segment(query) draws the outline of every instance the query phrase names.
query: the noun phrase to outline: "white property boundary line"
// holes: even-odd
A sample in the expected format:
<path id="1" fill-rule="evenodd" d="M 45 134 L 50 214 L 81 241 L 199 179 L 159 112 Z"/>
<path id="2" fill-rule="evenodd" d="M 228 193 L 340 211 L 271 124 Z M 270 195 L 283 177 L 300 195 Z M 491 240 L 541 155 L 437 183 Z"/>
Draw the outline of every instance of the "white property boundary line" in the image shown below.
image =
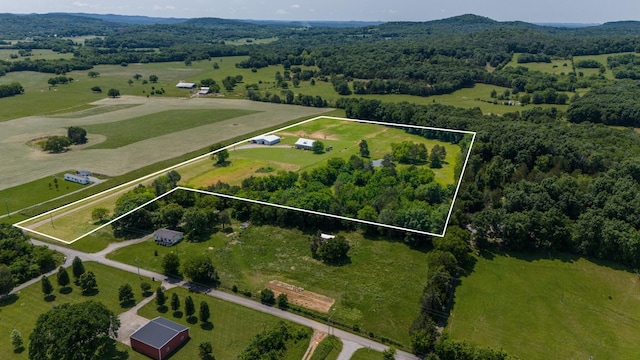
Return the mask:
<path id="1" fill-rule="evenodd" d="M 164 169 L 128 182 L 69 204 L 60 207 L 17 223 L 13 225 L 21 230 L 42 236 L 46 238 L 67 244 L 71 244 L 88 236 L 146 206 L 178 190 L 184 190 L 231 199 L 296 211 L 366 224 L 437 237 L 444 237 L 446 232 L 453 209 L 476 137 L 476 132 L 461 130 L 392 123 L 327 116 L 318 116 L 262 134 L 267 135 L 283 131 L 293 127 L 320 119 L 328 119 L 380 125 L 392 127 L 422 129 L 472 135 L 465 159 L 444 226 L 443 232 L 439 234 L 374 222 L 325 213 L 255 200 L 202 190 L 187 188 L 179 186 L 145 203 L 70 241 L 64 240 L 29 228 L 22 225 L 26 222 L 52 215 L 56 212 L 75 205 L 139 183 L 164 174 L 175 169 L 210 156 L 220 151 L 232 148 L 238 145 L 246 143 L 247 139 L 242 140 L 224 147 L 199 156 Z"/>

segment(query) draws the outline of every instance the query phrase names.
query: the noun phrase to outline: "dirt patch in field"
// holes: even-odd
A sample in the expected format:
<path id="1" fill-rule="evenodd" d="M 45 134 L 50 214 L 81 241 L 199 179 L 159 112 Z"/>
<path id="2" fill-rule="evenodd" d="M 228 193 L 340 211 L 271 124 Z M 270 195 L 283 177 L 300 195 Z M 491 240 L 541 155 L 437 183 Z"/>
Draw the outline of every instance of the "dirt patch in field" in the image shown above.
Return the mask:
<path id="1" fill-rule="evenodd" d="M 335 134 L 328 134 L 321 131 L 318 131 L 310 134 L 302 130 L 294 132 L 278 132 L 277 134 L 282 137 L 289 136 L 299 138 L 303 138 L 323 140 L 340 140 Z"/>
<path id="2" fill-rule="evenodd" d="M 321 332 L 317 330 L 314 330 L 314 332 L 306 352 L 303 357 L 302 360 L 308 360 L 312 358 L 314 353 L 318 346 L 328 335 L 327 333 Z"/>
<path id="3" fill-rule="evenodd" d="M 276 280 L 272 280 L 265 286 L 273 291 L 276 297 L 282 293 L 286 294 L 289 302 L 293 304 L 317 311 L 321 312 L 328 313 L 335 300 L 326 296 L 305 290 L 303 288 L 292 285 Z"/>
<path id="4" fill-rule="evenodd" d="M 310 135 L 311 140 L 312 139 L 327 140 L 339 140 L 339 138 L 334 134 L 327 134 L 321 131 L 317 131 Z"/>

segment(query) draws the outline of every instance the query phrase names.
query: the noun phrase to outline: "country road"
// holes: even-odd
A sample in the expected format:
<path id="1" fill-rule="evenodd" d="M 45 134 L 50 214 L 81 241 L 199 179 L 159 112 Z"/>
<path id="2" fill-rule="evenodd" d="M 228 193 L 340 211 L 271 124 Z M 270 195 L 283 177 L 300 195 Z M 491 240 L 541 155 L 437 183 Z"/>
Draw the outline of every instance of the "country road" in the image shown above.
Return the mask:
<path id="1" fill-rule="evenodd" d="M 212 289 L 203 289 L 202 292 L 219 299 L 247 307 L 265 313 L 323 332 L 329 332 L 342 340 L 344 347 L 338 359 L 347 360 L 359 348 L 369 348 L 381 352 L 386 350 L 388 346 L 366 338 L 330 326 L 304 317 L 296 314 L 265 305 L 244 297 Z M 98 253 L 88 253 L 32 239 L 32 244 L 46 246 L 67 256 L 64 266 L 70 266 L 73 258 L 77 256 L 84 261 L 92 261 L 133 273 L 149 278 L 162 279 L 163 287 L 168 288 L 179 286 L 192 289 L 192 283 L 166 277 L 165 275 L 108 259 L 104 256 L 113 250 L 131 245 L 146 240 L 146 237 L 135 240 L 113 244 Z M 395 360 L 419 360 L 415 355 L 402 351 L 396 351 Z M 12 292 L 16 292 L 27 286 L 40 281 L 40 278 L 36 278 L 15 288 Z M 46 275 L 56 274 L 57 269 Z"/>

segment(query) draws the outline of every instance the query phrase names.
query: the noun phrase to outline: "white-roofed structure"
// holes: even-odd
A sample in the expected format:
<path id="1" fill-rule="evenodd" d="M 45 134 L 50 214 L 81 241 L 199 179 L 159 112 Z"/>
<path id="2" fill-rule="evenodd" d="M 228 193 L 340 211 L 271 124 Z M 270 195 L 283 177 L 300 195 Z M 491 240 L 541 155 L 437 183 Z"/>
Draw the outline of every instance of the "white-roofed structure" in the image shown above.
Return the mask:
<path id="1" fill-rule="evenodd" d="M 300 149 L 311 150 L 312 147 L 315 142 L 315 140 L 307 139 L 304 138 L 300 138 L 296 141 L 295 146 L 296 148 Z"/>
<path id="2" fill-rule="evenodd" d="M 184 82 L 180 81 L 176 86 L 178 88 L 189 89 L 193 89 L 197 86 L 195 85 L 197 84 L 188 82 Z"/>
<path id="3" fill-rule="evenodd" d="M 262 135 L 249 139 L 250 143 L 266 145 L 273 145 L 281 141 L 281 138 L 275 135 L 270 134 L 272 135 Z"/>

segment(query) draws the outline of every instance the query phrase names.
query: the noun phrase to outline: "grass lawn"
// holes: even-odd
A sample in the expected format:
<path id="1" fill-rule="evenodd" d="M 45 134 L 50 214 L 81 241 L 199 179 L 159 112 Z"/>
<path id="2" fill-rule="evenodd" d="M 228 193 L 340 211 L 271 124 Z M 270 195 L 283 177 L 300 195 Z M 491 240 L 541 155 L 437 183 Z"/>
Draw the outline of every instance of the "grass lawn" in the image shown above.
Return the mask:
<path id="1" fill-rule="evenodd" d="M 334 336 L 329 336 L 324 339 L 317 347 L 312 356 L 310 360 L 336 360 L 342 350 L 343 345 L 340 339 Z"/>
<path id="2" fill-rule="evenodd" d="M 47 201 L 60 196 L 63 196 L 71 192 L 85 188 L 87 186 L 67 181 L 63 179 L 65 173 L 74 171 L 67 171 L 44 178 L 6 189 L 0 191 L 0 199 L 3 202 L 0 213 L 6 214 L 7 208 L 9 212 L 14 212 L 27 207 Z M 53 178 L 57 178 L 58 187 L 56 188 Z"/>
<path id="3" fill-rule="evenodd" d="M 240 110 L 219 109 L 217 110 L 172 110 L 115 122 L 82 126 L 89 133 L 101 134 L 107 136 L 107 141 L 88 147 L 92 149 L 114 149 L 140 141 L 217 122 L 254 113 L 256 111 Z"/>
<path id="4" fill-rule="evenodd" d="M 637 274 L 600 265 L 581 258 L 566 257 L 555 259 L 546 259 L 530 256 L 489 254 L 488 258 L 479 257 L 473 271 L 468 277 L 463 278 L 456 290 L 454 307 L 446 330 L 454 339 L 467 340 L 481 345 L 502 348 L 511 355 L 524 359 L 590 359 L 640 359 L 640 349 L 637 345 L 637 336 L 640 332 L 640 280 Z"/>
<path id="5" fill-rule="evenodd" d="M 196 306 L 196 316 L 201 301 L 206 301 L 209 305 L 213 329 L 205 330 L 198 324 L 189 324 L 183 316 L 176 318 L 170 309 L 166 312 L 162 313 L 157 310 L 157 306 L 153 300 L 138 311 L 139 315 L 150 319 L 161 316 L 190 327 L 190 341 L 170 358 L 174 360 L 189 360 L 198 359 L 198 344 L 205 341 L 211 342 L 215 359 L 230 360 L 234 359 L 246 348 L 253 337 L 265 328 L 272 328 L 281 320 L 276 317 L 269 315 L 238 305 L 230 303 L 198 293 L 191 293 L 187 290 L 182 288 L 175 288 L 167 291 L 168 303 L 170 302 L 171 294 L 177 293 L 181 301 L 181 305 L 184 306 L 184 300 L 187 295 L 191 296 Z M 302 359 L 309 343 L 309 337 L 288 348 L 285 358 L 292 359 Z M 297 329 L 311 333 L 309 329 L 294 324 Z"/>
<path id="6" fill-rule="evenodd" d="M 159 246 L 152 241 L 148 241 L 112 252 L 108 257 L 129 264 L 135 264 L 138 257 L 141 267 L 162 272 L 161 260 L 164 255 L 175 250 L 182 259 L 196 253 L 205 253 L 210 255 L 219 273 L 223 286 L 229 288 L 236 284 L 240 290 L 260 291 L 271 280 L 280 280 L 336 299 L 330 315 L 333 320 L 349 325 L 357 325 L 365 332 L 370 331 L 405 344 L 409 344 L 408 328 L 418 314 L 419 300 L 428 266 L 425 252 L 412 249 L 402 243 L 386 241 L 382 239 L 367 239 L 357 232 L 344 233 L 351 245 L 350 255 L 351 263 L 343 266 L 329 266 L 311 258 L 308 235 L 298 230 L 266 226 L 252 226 L 240 232 L 237 242 L 222 232 L 215 233 L 209 240 L 199 243 L 182 242 L 171 248 Z"/>
<path id="7" fill-rule="evenodd" d="M 380 352 L 367 348 L 361 348 L 356 351 L 351 358 L 351 360 L 382 360 L 384 355 Z"/>
<path id="8" fill-rule="evenodd" d="M 40 314 L 44 313 L 57 304 L 68 303 L 74 303 L 91 300 L 100 301 L 112 311 L 117 314 L 127 310 L 121 307 L 118 300 L 118 288 L 125 283 L 129 283 L 134 291 L 136 302 L 143 299 L 140 288 L 141 280 L 134 274 L 114 269 L 97 263 L 87 262 L 84 269 L 95 273 L 99 291 L 95 296 L 82 296 L 79 287 L 72 284 L 72 292 L 68 294 L 60 294 L 54 275 L 50 279 L 55 288 L 55 299 L 49 302 L 45 301 L 41 289 L 40 281 L 20 291 L 17 296 L 5 298 L 0 303 L 0 337 L 6 341 L 0 341 L 0 353 L 3 359 L 28 359 L 28 350 L 16 355 L 9 340 L 12 329 L 16 328 L 22 335 L 26 350 L 28 346 L 28 338 Z M 132 356 L 131 359 L 135 360 L 146 358 Z M 156 282 L 152 287 L 156 288 L 160 282 Z M 149 279 L 144 280 L 151 283 Z M 126 348 L 122 345 L 121 349 Z"/>

